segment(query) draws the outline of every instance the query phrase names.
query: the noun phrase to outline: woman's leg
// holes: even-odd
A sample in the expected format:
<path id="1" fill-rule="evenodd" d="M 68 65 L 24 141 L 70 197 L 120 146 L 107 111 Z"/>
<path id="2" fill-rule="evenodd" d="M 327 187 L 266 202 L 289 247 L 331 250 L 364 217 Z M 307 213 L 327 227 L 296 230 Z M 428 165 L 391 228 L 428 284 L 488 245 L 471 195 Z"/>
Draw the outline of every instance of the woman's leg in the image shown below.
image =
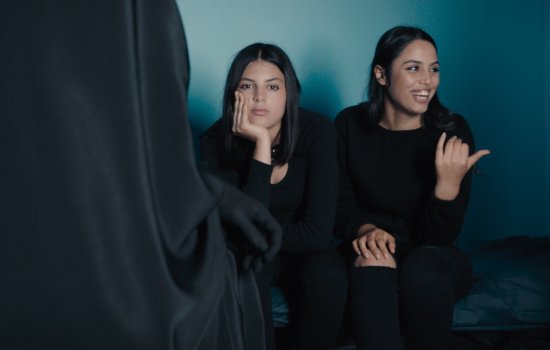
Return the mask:
<path id="1" fill-rule="evenodd" d="M 272 316 L 272 308 L 271 289 L 272 281 L 274 280 L 277 268 L 280 261 L 280 256 L 276 256 L 272 262 L 268 264 L 261 270 L 257 273 L 255 277 L 260 299 L 262 309 L 265 333 L 266 345 L 266 350 L 275 350 L 275 339 Z"/>
<path id="2" fill-rule="evenodd" d="M 343 257 L 335 249 L 326 249 L 303 254 L 293 254 L 292 264 L 283 263 L 284 269 L 281 273 L 288 290 L 294 290 L 297 299 L 295 304 L 290 304 L 291 314 L 293 306 L 297 312 L 296 316 L 297 326 L 297 349 L 301 350 L 310 349 L 320 350 L 325 349 L 333 349 L 339 333 L 347 295 L 348 281 L 347 271 Z M 299 285 L 290 286 L 289 282 Z M 288 298 L 291 303 L 292 298 Z"/>
<path id="3" fill-rule="evenodd" d="M 418 349 L 427 350 L 433 349 L 442 350 L 447 349 L 450 339 L 454 306 L 458 298 L 464 295 L 470 287 L 472 282 L 472 273 L 471 266 L 467 258 L 454 247 L 433 247 L 421 246 L 410 252 L 401 262 L 399 270 L 400 300 L 400 310 L 403 332 L 407 349 L 414 350 Z"/>
<path id="4" fill-rule="evenodd" d="M 397 272 L 394 258 L 377 260 L 372 257 L 368 258 L 354 258 L 354 265 L 351 269 L 350 276 L 350 303 L 354 332 L 358 350 L 396 350 L 401 348 L 398 300 Z"/>

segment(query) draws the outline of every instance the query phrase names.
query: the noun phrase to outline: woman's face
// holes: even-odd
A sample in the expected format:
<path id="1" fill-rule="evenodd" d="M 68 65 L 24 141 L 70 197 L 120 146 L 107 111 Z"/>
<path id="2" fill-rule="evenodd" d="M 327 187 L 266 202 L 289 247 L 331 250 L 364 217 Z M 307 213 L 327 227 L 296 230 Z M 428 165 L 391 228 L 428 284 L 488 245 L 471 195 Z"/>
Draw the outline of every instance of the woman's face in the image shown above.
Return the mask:
<path id="1" fill-rule="evenodd" d="M 388 82 L 386 78 L 377 80 L 383 85 L 387 86 L 386 102 L 387 112 L 403 114 L 412 117 L 418 117 L 427 111 L 429 103 L 435 94 L 439 84 L 439 66 L 437 54 L 435 47 L 427 41 L 423 40 L 413 40 L 392 63 L 391 75 Z"/>
<path id="2" fill-rule="evenodd" d="M 248 114 L 250 122 L 253 124 L 264 127 L 270 131 L 270 134 L 277 133 L 280 128 L 282 119 L 284 115 L 286 106 L 286 98 L 285 77 L 278 67 L 272 63 L 261 60 L 257 60 L 248 64 L 241 77 L 238 87 L 238 91 L 242 92 L 248 102 Z"/>

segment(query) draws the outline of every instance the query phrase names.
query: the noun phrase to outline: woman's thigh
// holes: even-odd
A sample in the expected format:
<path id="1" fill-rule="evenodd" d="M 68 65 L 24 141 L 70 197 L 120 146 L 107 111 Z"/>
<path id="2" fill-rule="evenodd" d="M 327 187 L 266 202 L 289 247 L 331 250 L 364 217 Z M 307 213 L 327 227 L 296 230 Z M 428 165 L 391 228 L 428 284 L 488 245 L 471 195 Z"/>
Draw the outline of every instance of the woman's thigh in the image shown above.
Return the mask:
<path id="1" fill-rule="evenodd" d="M 455 245 L 443 247 L 435 246 L 425 246 L 421 245 L 404 252 L 398 256 L 398 265 L 400 288 L 406 290 L 417 290 L 439 288 L 450 288 L 456 299 L 465 295 L 472 285 L 473 279 L 472 267 L 468 258 Z"/>

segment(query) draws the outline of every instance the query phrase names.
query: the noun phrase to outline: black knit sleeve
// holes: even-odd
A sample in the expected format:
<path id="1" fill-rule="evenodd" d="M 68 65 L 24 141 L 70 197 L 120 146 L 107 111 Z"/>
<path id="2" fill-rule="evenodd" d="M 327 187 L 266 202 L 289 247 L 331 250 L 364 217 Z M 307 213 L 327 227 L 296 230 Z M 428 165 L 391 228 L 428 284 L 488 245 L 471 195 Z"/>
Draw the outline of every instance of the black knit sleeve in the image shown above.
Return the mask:
<path id="1" fill-rule="evenodd" d="M 372 215 L 358 206 L 355 195 L 355 192 L 349 178 L 348 169 L 348 163 L 350 156 L 349 152 L 350 130 L 356 127 L 354 120 L 357 107 L 349 107 L 340 112 L 335 119 L 334 123 L 337 134 L 337 151 L 338 173 L 338 187 L 337 206 L 335 224 L 335 233 L 340 239 L 352 240 L 356 238 L 358 229 L 365 224 L 374 224 Z"/>
<path id="2" fill-rule="evenodd" d="M 437 245 L 445 245 L 452 244 L 456 239 L 460 233 L 464 220 L 468 203 L 472 177 L 472 170 L 471 168 L 462 180 L 459 193 L 455 199 L 451 200 L 441 200 L 436 197 L 433 190 L 428 194 L 424 203 L 420 208 L 415 229 L 416 239 L 419 243 Z M 456 136 L 460 138 L 469 145 L 470 154 L 474 153 L 475 147 L 473 136 L 465 120 L 457 115 L 456 128 L 455 132 L 448 132 L 448 137 Z"/>
<path id="3" fill-rule="evenodd" d="M 304 204 L 304 214 L 298 221 L 288 224 L 283 227 L 284 232 L 282 250 L 296 252 L 302 252 L 326 248 L 331 240 L 336 205 L 337 189 L 336 135 L 333 125 L 326 117 L 317 116 L 309 119 L 308 124 L 302 136 L 302 143 L 306 146 L 307 158 L 307 173 Z"/>
<path id="4" fill-rule="evenodd" d="M 240 164 L 226 164 L 222 163 L 223 151 L 222 145 L 223 141 L 223 133 L 221 127 L 221 123 L 217 122 L 202 135 L 200 142 L 200 154 L 203 162 L 211 172 L 225 181 L 238 188 L 246 194 L 262 203 L 267 208 L 269 207 L 270 195 L 270 180 L 273 166 L 251 159 Z"/>

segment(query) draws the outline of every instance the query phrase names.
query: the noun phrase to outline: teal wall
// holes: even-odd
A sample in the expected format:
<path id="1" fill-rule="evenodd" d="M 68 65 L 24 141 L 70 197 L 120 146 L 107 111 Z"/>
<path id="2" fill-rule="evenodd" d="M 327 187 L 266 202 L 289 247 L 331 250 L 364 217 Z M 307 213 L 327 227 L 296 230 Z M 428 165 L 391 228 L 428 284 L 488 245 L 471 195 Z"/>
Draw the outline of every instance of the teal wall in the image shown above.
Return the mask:
<path id="1" fill-rule="evenodd" d="M 475 0 L 452 1 L 422 0 L 281 0 L 275 1 L 231 0 L 178 0 L 186 31 L 191 63 L 191 84 L 189 97 L 191 122 L 196 135 L 205 130 L 219 115 L 224 80 L 230 60 L 238 50 L 255 41 L 273 42 L 286 50 L 293 62 L 303 86 L 302 105 L 332 118 L 344 107 L 362 101 L 367 78 L 368 65 L 378 38 L 387 29 L 397 24 L 417 25 L 427 30 L 437 40 L 442 68 L 440 94 L 444 104 L 468 119 L 476 137 L 477 146 L 491 149 L 493 154 L 482 160 L 479 169 L 482 175 L 475 176 L 471 204 L 461 240 L 466 243 L 472 240 L 522 234 L 535 235 L 550 235 L 550 8 L 548 0 L 530 0 L 526 2 Z"/>

